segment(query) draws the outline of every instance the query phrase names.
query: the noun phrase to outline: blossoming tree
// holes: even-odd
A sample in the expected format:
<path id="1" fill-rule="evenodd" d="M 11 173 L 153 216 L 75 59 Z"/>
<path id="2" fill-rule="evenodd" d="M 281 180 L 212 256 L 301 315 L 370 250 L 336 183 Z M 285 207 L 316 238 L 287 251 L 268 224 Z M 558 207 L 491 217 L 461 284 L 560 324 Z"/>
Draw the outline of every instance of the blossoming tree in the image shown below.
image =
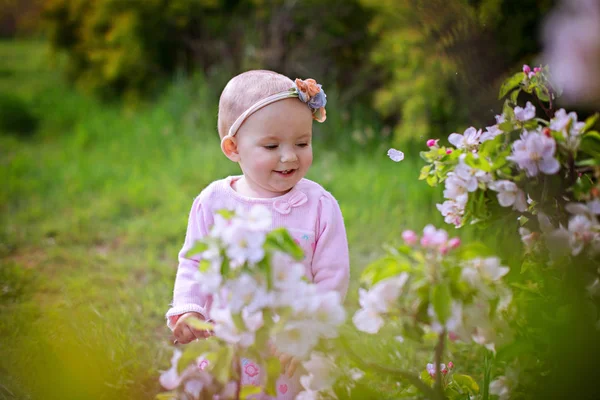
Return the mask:
<path id="1" fill-rule="evenodd" d="M 509 322 L 517 340 L 505 342 L 519 362 L 522 371 L 536 369 L 528 377 L 510 372 L 491 383 L 489 390 L 503 398 L 508 398 L 517 385 L 516 379 L 531 380 L 545 376 L 552 377 L 542 380 L 554 388 L 572 386 L 563 367 L 570 366 L 581 375 L 580 359 L 586 351 L 593 351 L 600 327 L 598 312 L 600 288 L 600 224 L 598 220 L 600 213 L 600 134 L 593 129 L 598 119 L 597 113 L 580 122 L 577 113 L 555 108 L 559 92 L 552 86 L 549 67 L 531 67 L 524 65 L 522 70 L 508 79 L 500 88 L 500 98 L 506 98 L 501 115 L 496 115 L 496 123 L 483 130 L 471 126 L 462 133 L 452 133 L 448 138 L 449 146 L 440 145 L 437 139 L 427 140 L 428 150 L 420 154 L 427 163 L 418 177 L 432 186 L 444 184 L 444 202 L 436 206 L 446 222 L 459 228 L 467 224 L 488 227 L 493 221 L 503 221 L 503 230 L 519 232 L 523 243 L 521 278 L 510 283 L 515 291 L 514 316 Z M 554 349 L 568 341 L 569 335 L 585 345 L 578 346 L 570 345 L 570 357 Z M 394 161 L 401 159 L 392 148 L 389 154 Z M 524 97 L 530 99 L 522 107 L 517 100 Z M 456 303 L 446 296 L 453 311 Z M 468 271 L 463 263 L 461 277 Z M 430 301 L 436 297 L 429 293 Z"/>

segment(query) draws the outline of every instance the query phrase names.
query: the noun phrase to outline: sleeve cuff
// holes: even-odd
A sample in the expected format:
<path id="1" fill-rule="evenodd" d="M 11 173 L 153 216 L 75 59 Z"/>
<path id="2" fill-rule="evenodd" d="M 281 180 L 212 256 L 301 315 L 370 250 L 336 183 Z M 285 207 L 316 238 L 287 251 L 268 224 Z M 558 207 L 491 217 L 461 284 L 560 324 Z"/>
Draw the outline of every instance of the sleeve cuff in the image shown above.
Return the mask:
<path id="1" fill-rule="evenodd" d="M 167 325 L 172 331 L 174 328 L 174 326 L 180 316 L 185 313 L 190 312 L 196 312 L 202 315 L 206 319 L 204 320 L 209 320 L 208 314 L 206 308 L 202 306 L 195 304 L 186 304 L 177 306 L 170 309 L 166 314 Z"/>

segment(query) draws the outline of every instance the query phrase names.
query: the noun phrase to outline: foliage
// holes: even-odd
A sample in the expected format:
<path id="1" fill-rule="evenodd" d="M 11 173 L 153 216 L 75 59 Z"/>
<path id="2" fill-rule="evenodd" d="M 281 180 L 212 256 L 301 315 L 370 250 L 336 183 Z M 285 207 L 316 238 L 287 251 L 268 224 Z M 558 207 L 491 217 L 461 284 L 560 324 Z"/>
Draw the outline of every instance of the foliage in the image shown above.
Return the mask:
<path id="1" fill-rule="evenodd" d="M 278 1 L 266 3 L 258 0 L 180 0 L 172 1 L 160 0 L 124 2 L 117 0 L 99 0 L 91 2 L 76 0 L 47 0 L 45 10 L 50 41 L 55 50 L 66 51 L 69 57 L 68 76 L 82 85 L 106 95 L 139 95 L 160 86 L 160 81 L 180 69 L 189 71 L 194 68 L 200 69 L 207 75 L 216 77 L 216 86 L 224 86 L 224 80 L 243 70 L 254 68 L 269 68 L 293 77 L 307 78 L 306 74 L 330 85 L 351 89 L 345 94 L 353 98 L 367 91 L 364 81 L 364 53 L 372 41 L 368 36 L 365 27 L 371 16 L 355 1 L 341 1 L 325 2 L 314 0 L 299 2 Z"/>
<path id="2" fill-rule="evenodd" d="M 29 136 L 36 130 L 38 123 L 38 119 L 32 112 L 28 104 L 18 96 L 6 93 L 0 93 L 0 133 L 12 133 L 23 136 Z"/>
<path id="3" fill-rule="evenodd" d="M 475 1 L 451 0 L 418 0 L 382 1 L 362 0 L 363 5 L 374 8 L 375 16 L 371 25 L 372 33 L 380 39 L 370 51 L 371 62 L 382 72 L 381 85 L 377 85 L 374 106 L 387 120 L 395 125 L 394 138 L 397 143 L 408 138 L 417 139 L 440 136 L 444 132 L 459 126 L 483 120 L 496 104 L 492 91 L 496 89 L 494 84 L 505 72 L 505 68 L 538 51 L 534 39 L 541 15 L 550 8 L 552 1 L 482 0 Z"/>
<path id="4" fill-rule="evenodd" d="M 354 314 L 353 323 L 361 331 L 376 335 L 385 324 L 389 324 L 400 339 L 399 349 L 404 351 L 406 347 L 423 348 L 411 361 L 413 365 L 424 365 L 434 352 L 433 363 L 427 363 L 427 368 L 418 375 L 410 371 L 389 368 L 386 372 L 410 383 L 401 393 L 404 397 L 420 393 L 431 399 L 446 399 L 479 398 L 480 386 L 471 376 L 453 373 L 454 362 L 449 362 L 447 366 L 440 362 L 447 357 L 447 341 L 455 342 L 452 346 L 471 348 L 473 342 L 495 352 L 496 346 L 511 342 L 512 337 L 507 321 L 514 311 L 510 309 L 511 291 L 502 279 L 510 270 L 501 265 L 499 258 L 491 256 L 490 251 L 476 242 L 462 248 L 459 238 L 449 238 L 446 231 L 427 225 L 421 238 L 413 231 L 406 231 L 402 234 L 405 244 L 397 248 L 390 248 L 388 256 L 376 261 L 364 270 L 361 279 L 370 290 L 360 289 L 360 309 Z M 430 344 L 433 338 L 435 349 Z"/>
<path id="5" fill-rule="evenodd" d="M 597 355 L 599 294 L 600 271 L 597 267 L 600 253 L 600 188 L 599 183 L 600 135 L 594 130 L 598 114 L 580 122 L 576 113 L 554 108 L 559 94 L 550 82 L 550 68 L 524 66 L 523 70 L 508 78 L 500 88 L 499 98 L 506 97 L 502 114 L 496 117 L 497 123 L 483 131 L 470 126 L 463 134 L 452 133 L 447 139 L 454 147 L 440 146 L 434 138 L 428 141 L 429 150 L 421 154 L 427 165 L 422 168 L 420 178 L 434 186 L 443 181 L 445 202 L 436 206 L 447 222 L 460 227 L 468 223 L 485 227 L 495 220 L 502 220 L 505 231 L 519 232 L 524 245 L 519 278 L 514 280 L 516 317 L 512 322 L 516 340 L 500 351 L 497 360 L 502 363 L 517 358 L 519 372 L 511 384 L 502 376 L 503 387 L 518 398 L 529 393 L 568 393 L 574 391 L 572 377 L 586 375 L 586 367 L 580 362 L 586 351 Z M 535 105 L 528 101 L 523 108 L 517 102 L 522 91 L 533 97 L 545 115 L 539 118 Z M 569 332 L 577 331 L 577 338 L 569 338 Z"/>

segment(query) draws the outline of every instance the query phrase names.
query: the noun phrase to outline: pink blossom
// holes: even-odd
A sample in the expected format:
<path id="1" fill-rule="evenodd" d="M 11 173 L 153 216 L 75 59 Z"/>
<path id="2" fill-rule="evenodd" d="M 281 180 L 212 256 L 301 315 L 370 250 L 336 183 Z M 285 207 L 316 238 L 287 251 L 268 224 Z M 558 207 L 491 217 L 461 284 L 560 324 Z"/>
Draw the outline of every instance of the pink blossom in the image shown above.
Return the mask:
<path id="1" fill-rule="evenodd" d="M 447 363 L 449 364 L 447 365 L 449 369 L 453 369 L 454 367 L 453 361 L 452 363 L 451 361 Z"/>
<path id="2" fill-rule="evenodd" d="M 430 224 L 425 227 L 423 231 L 423 236 L 421 239 L 421 244 L 423 247 L 438 248 L 445 245 L 447 241 L 448 235 L 446 231 L 442 229 L 437 230 L 434 226 Z"/>
<path id="3" fill-rule="evenodd" d="M 531 71 L 531 70 L 530 66 L 529 66 L 525 64 L 524 66 L 523 64 L 523 72 L 528 75 Z"/>
<path id="4" fill-rule="evenodd" d="M 535 67 L 533 71 L 534 71 L 535 74 L 537 74 L 543 70 L 539 67 Z"/>
<path id="5" fill-rule="evenodd" d="M 527 175 L 531 177 L 537 175 L 539 171 L 548 175 L 557 173 L 560 168 L 559 162 L 554 157 L 556 150 L 556 143 L 553 138 L 549 138 L 537 132 L 526 132 L 521 136 L 521 140 L 514 141 L 512 155 L 506 158 L 516 163 L 520 169 L 526 170 Z"/>
<path id="6" fill-rule="evenodd" d="M 459 247 L 461 243 L 461 242 L 460 238 L 456 237 L 452 238 L 448 241 L 448 247 L 451 249 L 455 249 Z"/>
<path id="7" fill-rule="evenodd" d="M 534 118 L 536 114 L 536 110 L 532 103 L 531 102 L 527 102 L 525 108 L 520 107 L 518 106 L 514 108 L 514 111 L 515 117 L 518 121 L 522 121 L 522 122 L 530 120 Z"/>
<path id="8" fill-rule="evenodd" d="M 427 141 L 427 145 L 428 147 L 432 147 L 436 146 L 438 141 L 440 140 L 438 139 L 430 139 L 428 140 Z"/>
<path id="9" fill-rule="evenodd" d="M 416 243 L 418 239 L 418 237 L 416 233 L 414 231 L 410 230 L 406 230 L 402 233 L 402 237 L 405 242 L 409 245 L 412 245 Z"/>

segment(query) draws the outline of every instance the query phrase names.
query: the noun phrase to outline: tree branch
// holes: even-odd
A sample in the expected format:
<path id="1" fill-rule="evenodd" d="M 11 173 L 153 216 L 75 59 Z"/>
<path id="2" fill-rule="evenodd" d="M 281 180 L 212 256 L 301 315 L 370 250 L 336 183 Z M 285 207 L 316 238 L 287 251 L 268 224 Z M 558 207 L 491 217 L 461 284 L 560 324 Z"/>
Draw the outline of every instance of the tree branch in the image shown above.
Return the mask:
<path id="1" fill-rule="evenodd" d="M 435 385 L 436 393 L 441 400 L 445 398 L 444 394 L 444 390 L 442 382 L 442 374 L 440 370 L 442 356 L 443 356 L 445 340 L 446 332 L 445 328 L 439 335 L 439 340 L 435 350 L 435 372 L 436 370 L 435 377 L 436 382 Z"/>

